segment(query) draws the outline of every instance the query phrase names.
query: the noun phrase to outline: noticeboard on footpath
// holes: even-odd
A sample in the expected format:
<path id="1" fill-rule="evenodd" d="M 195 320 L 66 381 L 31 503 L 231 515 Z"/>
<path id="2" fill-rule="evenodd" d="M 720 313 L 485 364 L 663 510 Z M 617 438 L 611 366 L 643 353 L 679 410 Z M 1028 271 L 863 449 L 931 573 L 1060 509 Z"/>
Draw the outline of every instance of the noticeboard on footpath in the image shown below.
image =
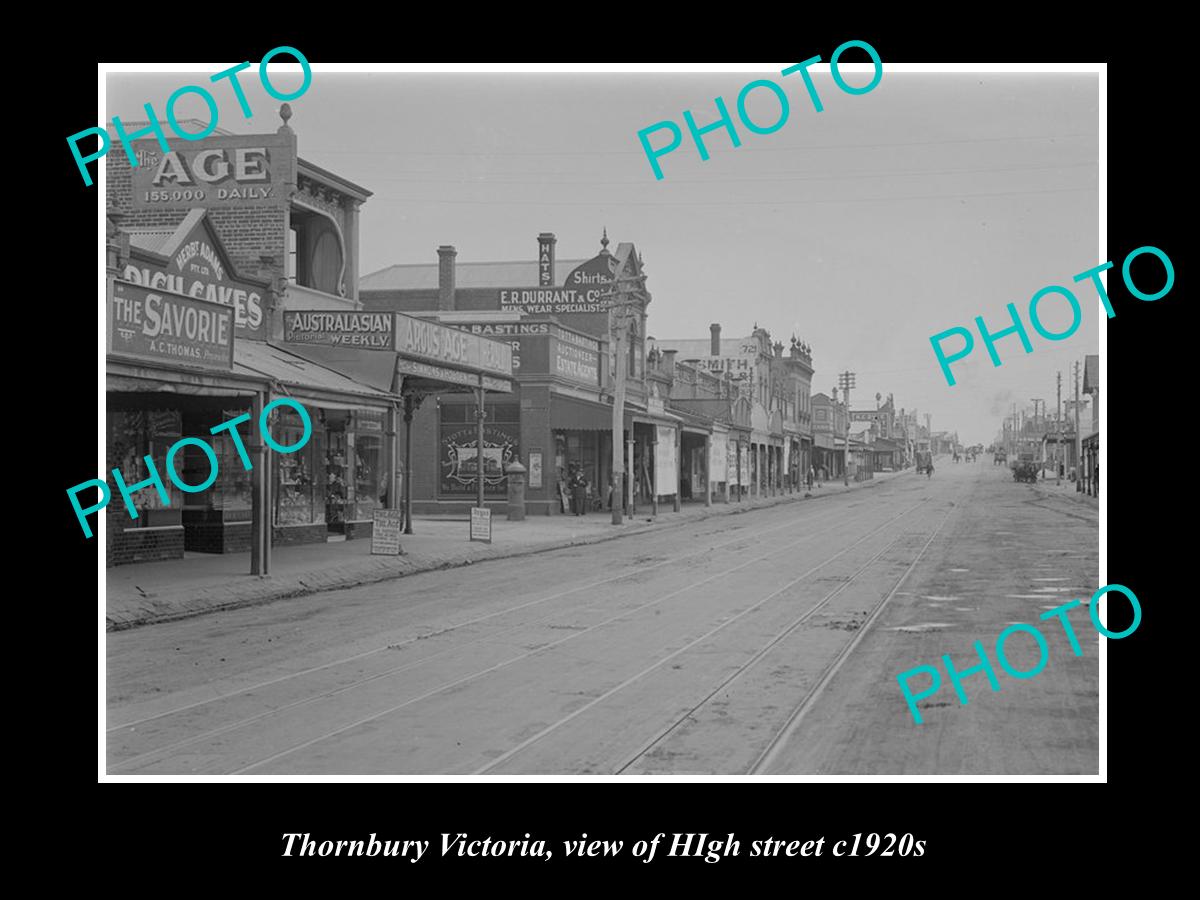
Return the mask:
<path id="1" fill-rule="evenodd" d="M 491 510 L 486 508 L 473 508 L 471 509 L 470 528 L 470 541 L 482 541 L 490 544 L 492 540 L 492 527 Z"/>
<path id="2" fill-rule="evenodd" d="M 403 528 L 403 509 L 374 509 L 373 514 L 373 521 L 371 551 L 372 555 L 402 555 L 400 540 Z"/>

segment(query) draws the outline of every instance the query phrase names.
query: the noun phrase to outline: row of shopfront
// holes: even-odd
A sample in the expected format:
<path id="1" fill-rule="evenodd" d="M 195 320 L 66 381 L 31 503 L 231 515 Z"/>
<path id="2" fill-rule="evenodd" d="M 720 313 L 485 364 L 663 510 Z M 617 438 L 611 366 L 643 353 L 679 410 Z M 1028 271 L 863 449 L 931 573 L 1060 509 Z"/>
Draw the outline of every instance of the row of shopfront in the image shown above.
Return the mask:
<path id="1" fill-rule="evenodd" d="M 484 505 L 503 511 L 514 464 L 524 469 L 526 511 L 546 515 L 572 512 L 567 482 L 576 471 L 587 482 L 587 511 L 623 506 L 628 514 L 689 503 L 731 502 L 798 489 L 817 455 L 810 435 L 727 378 L 704 396 L 677 397 L 646 343 L 648 292 L 635 292 L 618 360 L 609 300 L 617 278 L 641 278 L 641 256 L 628 244 L 610 254 L 606 234 L 596 255 L 556 268 L 553 235 L 539 235 L 537 257 L 495 273 L 466 265 L 457 291 L 453 248 L 441 247 L 430 284 L 404 283 L 404 265 L 397 283 L 358 277 L 358 208 L 370 192 L 297 157 L 295 136 L 285 122 L 276 135 L 214 136 L 190 143 L 178 142 L 161 158 L 147 145 L 140 169 L 112 159 L 108 179 L 107 470 L 119 469 L 128 485 L 166 471 L 167 451 L 184 437 L 203 439 L 217 459 L 217 479 L 203 491 L 188 493 L 164 476 L 164 492 L 140 488 L 129 495 L 136 517 L 115 502 L 104 515 L 108 564 L 178 558 L 186 552 L 250 552 L 252 572 L 269 572 L 272 546 L 369 537 L 376 509 L 402 508 L 411 533 L 413 513 L 467 515 L 482 481 Z M 295 454 L 269 453 L 259 435 L 243 436 L 250 465 L 230 433 L 212 428 L 244 414 L 253 421 L 280 396 L 303 404 L 312 434 Z M 173 202 L 161 183 L 217 154 L 255 154 L 256 166 L 212 170 L 230 189 L 205 193 L 202 203 Z M 174 458 L 174 470 L 187 485 L 205 482 L 211 463 L 208 454 L 190 443 Z M 306 430 L 293 409 L 277 405 L 267 425 L 275 441 L 293 444 Z M 614 377 L 620 365 L 626 384 L 624 415 L 614 424 Z M 615 428 L 625 478 L 623 496 L 612 497 Z M 269 179 L 272 192 L 236 191 L 238 179 Z"/>

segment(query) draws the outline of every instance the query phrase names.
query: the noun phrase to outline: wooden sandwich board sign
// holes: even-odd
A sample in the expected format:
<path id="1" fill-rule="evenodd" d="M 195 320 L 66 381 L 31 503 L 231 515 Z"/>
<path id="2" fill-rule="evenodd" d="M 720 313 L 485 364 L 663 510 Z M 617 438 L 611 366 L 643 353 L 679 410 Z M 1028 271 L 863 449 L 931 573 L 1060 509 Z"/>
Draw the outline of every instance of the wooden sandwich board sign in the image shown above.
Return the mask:
<path id="1" fill-rule="evenodd" d="M 372 555 L 400 555 L 402 552 L 400 540 L 403 528 L 403 517 L 404 511 L 400 509 L 374 509 L 373 514 L 373 521 L 371 551 Z"/>
<path id="2" fill-rule="evenodd" d="M 492 542 L 492 528 L 491 509 L 474 507 L 471 509 L 470 528 L 470 541 Z"/>

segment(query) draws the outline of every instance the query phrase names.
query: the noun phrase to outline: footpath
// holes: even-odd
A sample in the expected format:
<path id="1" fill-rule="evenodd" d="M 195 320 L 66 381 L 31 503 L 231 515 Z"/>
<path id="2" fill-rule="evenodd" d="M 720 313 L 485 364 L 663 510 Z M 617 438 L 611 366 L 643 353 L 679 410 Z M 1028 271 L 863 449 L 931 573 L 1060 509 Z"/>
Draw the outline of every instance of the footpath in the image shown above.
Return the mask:
<path id="1" fill-rule="evenodd" d="M 502 513 L 493 515 L 493 543 L 468 542 L 468 521 L 458 518 L 414 517 L 414 535 L 402 536 L 402 556 L 371 556 L 369 539 L 273 548 L 270 576 L 249 576 L 249 553 L 217 554 L 187 553 L 182 560 L 134 564 L 106 569 L 106 630 L 115 631 L 322 592 L 375 583 L 417 573 L 470 565 L 488 560 L 517 557 L 574 546 L 599 543 L 695 523 L 714 516 L 732 515 L 794 502 L 810 502 L 841 493 L 863 489 L 913 472 L 907 471 L 876 473 L 874 478 L 848 485 L 825 483 L 806 497 L 804 491 L 729 503 L 685 503 L 677 514 L 669 503 L 662 505 L 656 518 L 646 506 L 622 526 L 613 526 L 608 512 L 577 516 L 563 515 L 531 517 L 522 522 L 509 522 Z"/>
<path id="2" fill-rule="evenodd" d="M 1056 478 L 1049 475 L 1044 481 L 1040 479 L 1032 485 L 1039 494 L 1043 496 L 1075 501 L 1099 513 L 1099 499 L 1077 489 L 1076 483 L 1064 477 L 1061 484 L 1056 484 Z"/>

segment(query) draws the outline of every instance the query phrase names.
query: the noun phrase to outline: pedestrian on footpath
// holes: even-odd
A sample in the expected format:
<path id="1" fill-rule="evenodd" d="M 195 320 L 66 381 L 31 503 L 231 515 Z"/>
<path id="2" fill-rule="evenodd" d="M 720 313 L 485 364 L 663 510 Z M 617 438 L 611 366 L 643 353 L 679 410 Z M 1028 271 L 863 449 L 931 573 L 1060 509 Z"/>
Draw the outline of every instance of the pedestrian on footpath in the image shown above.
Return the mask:
<path id="1" fill-rule="evenodd" d="M 569 485 L 572 491 L 573 503 L 576 515 L 579 516 L 586 514 L 587 491 L 588 483 L 582 471 L 579 467 L 575 467 Z"/>

